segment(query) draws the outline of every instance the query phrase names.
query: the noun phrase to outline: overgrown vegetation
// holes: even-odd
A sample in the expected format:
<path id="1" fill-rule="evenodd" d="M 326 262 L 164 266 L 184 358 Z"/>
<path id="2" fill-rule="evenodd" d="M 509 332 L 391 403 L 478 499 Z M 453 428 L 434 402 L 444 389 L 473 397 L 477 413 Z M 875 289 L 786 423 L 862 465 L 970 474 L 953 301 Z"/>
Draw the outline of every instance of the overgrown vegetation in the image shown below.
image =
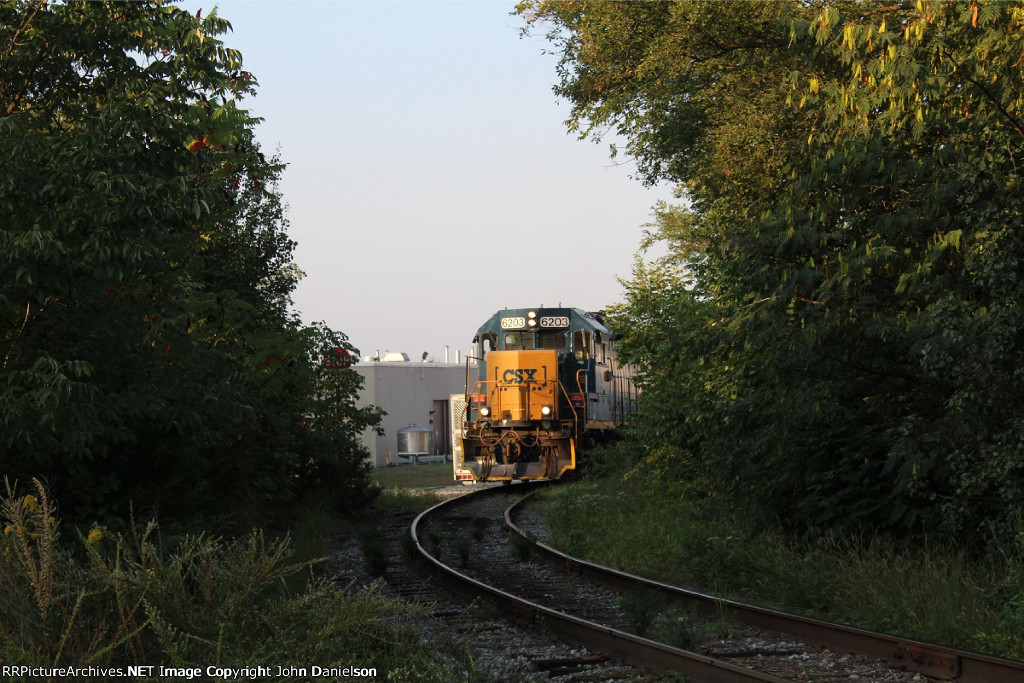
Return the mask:
<path id="1" fill-rule="evenodd" d="M 419 634 L 405 623 L 418 611 L 406 603 L 383 596 L 376 588 L 354 591 L 333 584 L 313 571 L 320 561 L 293 562 L 289 539 L 272 540 L 255 531 L 234 541 L 204 534 L 167 539 L 155 522 L 134 521 L 127 533 L 114 533 L 97 526 L 73 539 L 62 539 L 55 503 L 37 481 L 31 493 L 14 492 L 9 481 L 1 506 L 5 533 L 0 538 L 0 652 L 6 665 L 40 667 L 92 667 L 96 670 L 144 665 L 186 667 L 308 666 L 377 668 L 378 677 L 396 681 L 443 681 L 463 677 L 467 661 L 450 658 L 461 654 L 458 646 L 443 655 L 422 648 Z M 291 590 L 288 578 L 306 577 L 299 587 Z"/>
<path id="2" fill-rule="evenodd" d="M 1024 372 L 1022 151 L 1024 147 L 1024 5 L 1019 2 L 929 1 L 880 4 L 859 2 L 566 2 L 531 0 L 519 6 L 531 29 L 546 31 L 560 56 L 558 93 L 572 106 L 569 128 L 586 138 L 619 133 L 644 182 L 668 181 L 680 187 L 680 206 L 660 206 L 646 243 L 666 246 L 665 257 L 637 264 L 612 325 L 623 335 L 622 349 L 643 368 L 643 412 L 635 433 L 649 449 L 673 460 L 665 469 L 677 476 L 701 475 L 717 495 L 729 495 L 762 521 L 795 529 L 877 530 L 975 547 L 1010 543 L 1024 500 Z"/>
<path id="3" fill-rule="evenodd" d="M 656 479 L 634 473 L 630 476 L 593 477 L 569 487 L 554 488 L 541 494 L 554 545 L 570 553 L 631 572 L 737 599 L 910 637 L 1016 658 L 1024 656 L 1024 527 L 1012 543 L 983 558 L 969 557 L 944 545 L 923 548 L 870 536 L 840 537 L 825 534 L 798 538 L 758 527 L 723 499 L 704 497 L 699 489 L 682 485 L 663 487 Z M 678 615 L 661 613 L 644 603 L 632 606 L 638 630 L 653 626 L 681 640 L 692 639 L 705 627 Z"/>
<path id="4" fill-rule="evenodd" d="M 376 667 L 391 680 L 450 680 L 455 662 L 422 651 L 418 635 L 404 622 L 415 610 L 378 592 L 333 585 L 319 570 L 341 514 L 361 510 L 376 496 L 360 434 L 379 423 L 380 409 L 355 406 L 361 379 L 348 365 L 357 354 L 344 335 L 321 324 L 304 325 L 291 310 L 291 296 L 300 276 L 277 183 L 284 164 L 263 154 L 252 132 L 259 119 L 241 107 L 258 85 L 239 54 L 220 40 L 231 26 L 214 11 L 194 14 L 160 1 L 114 2 L 0 0 L 0 318 L 0 473 L 7 481 L 36 482 L 30 492 L 5 490 L 0 562 L 0 653 L 5 664 L 50 667 L 311 665 Z M 54 498 L 71 533 L 62 538 Z M 296 542 L 280 533 L 294 528 Z"/>
<path id="5" fill-rule="evenodd" d="M 517 8 L 529 31 L 544 31 L 560 56 L 556 92 L 573 107 L 567 126 L 585 139 L 618 134 L 644 183 L 672 182 L 681 202 L 657 207 L 621 303 L 609 318 L 624 354 L 641 368 L 641 408 L 627 441 L 597 457 L 594 470 L 605 477 L 552 494 L 550 516 L 562 547 L 609 564 L 821 616 L 1019 658 L 1024 657 L 1024 399 L 1018 387 L 1024 374 L 1023 260 L 1024 160 L 1024 3 L 965 0 L 879 4 L 850 1 L 654 2 L 619 3 L 524 0 Z M 657 245 L 664 255 L 650 260 L 646 250 Z"/>
<path id="6" fill-rule="evenodd" d="M 346 365 L 356 353 L 343 334 L 320 325 L 304 326 L 288 308 L 299 276 L 277 183 L 283 164 L 262 154 L 252 130 L 259 119 L 241 107 L 256 90 L 256 78 L 244 68 L 240 54 L 220 41 L 230 24 L 213 12 L 192 14 L 162 2 L 47 2 L 43 0 L 1 0 L 0 5 L 0 289 L 0 473 L 25 481 L 38 476 L 50 482 L 67 519 L 113 524 L 131 504 L 185 524 L 243 531 L 255 523 L 284 522 L 300 494 L 316 488 L 332 496 L 332 505 L 356 508 L 368 502 L 368 470 L 358 436 L 379 421 L 379 409 L 354 406 L 360 377 Z"/>

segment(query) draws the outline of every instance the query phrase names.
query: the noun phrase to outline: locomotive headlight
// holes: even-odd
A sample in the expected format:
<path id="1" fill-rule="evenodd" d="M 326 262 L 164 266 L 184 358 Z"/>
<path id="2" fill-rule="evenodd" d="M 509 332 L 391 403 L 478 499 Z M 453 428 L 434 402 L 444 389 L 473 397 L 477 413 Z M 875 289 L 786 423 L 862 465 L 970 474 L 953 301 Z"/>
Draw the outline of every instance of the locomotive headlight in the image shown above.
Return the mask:
<path id="1" fill-rule="evenodd" d="M 490 415 L 490 410 L 488 406 L 484 405 L 479 407 L 479 413 L 480 417 L 484 418 L 488 418 Z"/>
<path id="2" fill-rule="evenodd" d="M 553 405 L 543 405 L 541 408 L 541 414 L 545 417 L 550 417 L 553 413 Z"/>

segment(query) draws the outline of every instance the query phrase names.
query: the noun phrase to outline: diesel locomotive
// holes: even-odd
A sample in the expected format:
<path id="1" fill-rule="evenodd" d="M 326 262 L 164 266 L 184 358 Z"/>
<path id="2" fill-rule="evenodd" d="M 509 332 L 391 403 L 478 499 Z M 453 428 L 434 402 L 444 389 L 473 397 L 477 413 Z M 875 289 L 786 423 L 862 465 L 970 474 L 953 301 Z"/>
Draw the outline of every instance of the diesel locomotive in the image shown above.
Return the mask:
<path id="1" fill-rule="evenodd" d="M 477 375 L 473 377 L 472 365 L 467 364 L 467 384 L 462 420 L 454 419 L 455 438 L 454 479 L 466 482 L 558 479 L 577 467 L 577 458 L 584 443 L 599 440 L 609 430 L 627 421 L 636 408 L 637 393 L 633 366 L 618 361 L 614 340 L 601 315 L 574 308 L 551 308 L 540 307 L 500 310 L 480 327 L 474 339 Z"/>

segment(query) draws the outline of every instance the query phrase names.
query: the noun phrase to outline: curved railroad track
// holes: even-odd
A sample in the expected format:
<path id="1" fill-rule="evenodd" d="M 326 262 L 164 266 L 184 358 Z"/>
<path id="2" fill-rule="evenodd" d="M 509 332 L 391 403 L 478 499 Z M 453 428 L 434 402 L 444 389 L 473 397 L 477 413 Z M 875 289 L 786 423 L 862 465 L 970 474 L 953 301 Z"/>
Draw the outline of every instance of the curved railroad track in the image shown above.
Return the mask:
<path id="1" fill-rule="evenodd" d="M 1024 664 L 797 616 L 717 598 L 635 576 L 569 557 L 536 540 L 521 519 L 524 501 L 540 488 L 535 485 L 517 485 L 486 489 L 446 501 L 423 512 L 411 524 L 410 535 L 418 553 L 436 576 L 458 594 L 487 596 L 516 617 L 608 656 L 648 671 L 682 671 L 695 681 L 719 682 L 854 679 L 876 681 L 958 680 L 973 683 L 1007 683 L 1024 680 Z M 660 642 L 650 618 L 642 616 L 644 603 L 662 614 L 678 615 L 678 623 L 691 624 L 694 617 L 732 623 L 729 637 L 686 643 L 687 650 Z"/>

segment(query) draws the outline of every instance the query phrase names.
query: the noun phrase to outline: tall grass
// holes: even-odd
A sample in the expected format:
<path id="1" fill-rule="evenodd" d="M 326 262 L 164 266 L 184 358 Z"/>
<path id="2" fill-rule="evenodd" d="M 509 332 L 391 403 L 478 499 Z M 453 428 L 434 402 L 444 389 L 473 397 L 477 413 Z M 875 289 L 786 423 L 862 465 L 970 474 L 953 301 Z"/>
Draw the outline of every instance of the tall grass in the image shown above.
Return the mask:
<path id="1" fill-rule="evenodd" d="M 368 590 L 347 590 L 313 574 L 314 561 L 293 561 L 290 539 L 269 540 L 259 530 L 234 540 L 199 534 L 186 536 L 172 543 L 160 538 L 157 523 L 131 524 L 130 534 L 112 534 L 99 527 L 63 540 L 55 506 L 43 485 L 35 481 L 31 494 L 18 493 L 8 481 L 0 507 L 4 532 L 0 539 L 0 657 L 5 664 L 38 667 L 94 666 L 115 667 L 146 665 L 185 666 L 306 665 L 377 668 L 381 678 L 392 680 L 443 680 L 465 676 L 462 661 L 427 651 L 406 621 L 418 611 L 408 604 L 382 595 L 378 585 Z"/>
<path id="2" fill-rule="evenodd" d="M 722 595 L 896 634 L 1024 660 L 1024 533 L 1018 535 L 1015 545 L 989 557 L 974 558 L 945 546 L 902 545 L 870 537 L 794 539 L 774 530 L 754 529 L 722 501 L 700 495 L 697 490 L 671 489 L 636 478 L 608 476 L 544 492 L 545 512 L 556 546 L 568 552 L 628 571 Z"/>

